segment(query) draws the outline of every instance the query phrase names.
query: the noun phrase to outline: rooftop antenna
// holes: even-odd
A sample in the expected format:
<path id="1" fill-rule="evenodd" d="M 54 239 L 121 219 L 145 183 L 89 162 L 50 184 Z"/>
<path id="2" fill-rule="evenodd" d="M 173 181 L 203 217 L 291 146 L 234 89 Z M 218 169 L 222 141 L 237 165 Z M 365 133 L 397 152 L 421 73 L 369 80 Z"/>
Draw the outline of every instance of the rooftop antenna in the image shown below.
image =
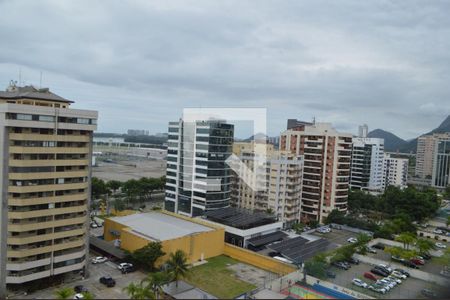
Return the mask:
<path id="1" fill-rule="evenodd" d="M 19 86 L 21 86 L 21 68 L 19 68 Z"/>
<path id="2" fill-rule="evenodd" d="M 42 71 L 40 71 L 40 83 L 39 87 L 41 90 L 42 86 Z"/>
<path id="3" fill-rule="evenodd" d="M 314 115 L 312 122 L 314 126 L 316 122 L 316 119 Z"/>

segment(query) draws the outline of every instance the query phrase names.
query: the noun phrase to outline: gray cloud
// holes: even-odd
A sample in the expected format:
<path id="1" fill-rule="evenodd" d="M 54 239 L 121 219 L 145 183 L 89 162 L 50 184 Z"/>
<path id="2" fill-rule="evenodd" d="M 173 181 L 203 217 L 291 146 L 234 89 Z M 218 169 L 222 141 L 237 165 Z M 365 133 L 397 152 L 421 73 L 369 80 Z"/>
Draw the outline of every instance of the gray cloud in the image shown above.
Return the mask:
<path id="1" fill-rule="evenodd" d="M 146 128 L 153 132 L 165 131 L 168 121 L 180 117 L 183 107 L 267 107 L 269 114 L 269 134 L 277 134 L 284 129 L 287 117 L 332 122 L 341 130 L 356 131 L 357 124 L 366 123 L 373 129 L 380 128 L 391 131 L 404 138 L 410 138 L 436 127 L 450 111 L 450 91 L 448 87 L 450 76 L 450 21 L 448 17 L 450 3 L 443 1 L 275 1 L 223 1 L 160 1 L 85 1 L 68 2 L 67 1 L 0 1 L 0 10 L 4 13 L 0 21 L 0 83 L 7 84 L 10 79 L 17 79 L 19 68 L 25 81 L 38 85 L 40 70 L 44 73 L 43 83 L 61 95 L 76 100 L 76 107 L 100 110 L 100 131 L 124 132 L 128 128 Z"/>

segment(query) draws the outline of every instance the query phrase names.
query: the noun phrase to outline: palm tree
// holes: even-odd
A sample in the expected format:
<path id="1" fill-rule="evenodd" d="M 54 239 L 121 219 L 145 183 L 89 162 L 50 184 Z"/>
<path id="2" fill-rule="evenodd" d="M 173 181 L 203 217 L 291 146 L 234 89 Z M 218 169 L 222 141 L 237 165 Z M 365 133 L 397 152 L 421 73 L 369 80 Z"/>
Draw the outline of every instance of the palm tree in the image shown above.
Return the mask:
<path id="1" fill-rule="evenodd" d="M 436 248 L 434 243 L 430 240 L 424 239 L 418 239 L 416 243 L 416 247 L 418 248 L 420 254 L 428 254 L 430 250 L 434 250 Z"/>
<path id="2" fill-rule="evenodd" d="M 140 300 L 141 299 L 155 299 L 155 296 L 152 291 L 148 288 L 143 286 L 142 282 L 138 284 L 131 282 L 129 285 L 122 289 L 130 296 L 130 299 Z"/>
<path id="3" fill-rule="evenodd" d="M 416 237 L 412 234 L 408 232 L 407 232 L 399 234 L 399 235 L 395 240 L 403 243 L 403 246 L 405 250 L 409 250 L 409 246 L 416 240 Z"/>
<path id="4" fill-rule="evenodd" d="M 148 289 L 152 291 L 156 298 L 156 299 L 160 299 L 158 297 L 164 293 L 162 287 L 167 284 L 171 281 L 171 274 L 170 274 L 166 272 L 156 272 L 154 273 L 150 273 L 148 277 L 142 281 L 144 282 L 142 283 L 146 282 L 148 283 L 146 287 Z"/>
<path id="5" fill-rule="evenodd" d="M 186 254 L 181 250 L 177 250 L 175 253 L 171 253 L 168 261 L 167 262 L 168 270 L 172 275 L 173 278 L 176 282 L 176 287 L 178 287 L 178 280 L 181 278 L 186 276 L 188 271 L 188 266 Z"/>
<path id="6" fill-rule="evenodd" d="M 73 294 L 73 289 L 72 289 L 68 287 L 66 288 L 62 288 L 55 291 L 56 300 L 57 299 L 69 299 Z"/>

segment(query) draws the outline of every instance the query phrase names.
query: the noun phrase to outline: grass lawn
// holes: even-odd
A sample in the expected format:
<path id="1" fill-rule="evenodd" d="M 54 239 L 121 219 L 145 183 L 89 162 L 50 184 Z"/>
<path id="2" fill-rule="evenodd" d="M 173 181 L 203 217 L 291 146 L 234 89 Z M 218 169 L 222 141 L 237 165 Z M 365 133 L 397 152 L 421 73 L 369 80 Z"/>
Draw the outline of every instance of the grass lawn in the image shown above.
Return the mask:
<path id="1" fill-rule="evenodd" d="M 232 265 L 238 263 L 238 261 L 223 255 L 208 259 L 207 263 L 190 269 L 188 278 L 183 279 L 187 282 L 219 298 L 231 299 L 241 294 L 252 290 L 256 288 L 256 286 L 236 278 L 233 271 L 227 269 L 227 264 Z"/>

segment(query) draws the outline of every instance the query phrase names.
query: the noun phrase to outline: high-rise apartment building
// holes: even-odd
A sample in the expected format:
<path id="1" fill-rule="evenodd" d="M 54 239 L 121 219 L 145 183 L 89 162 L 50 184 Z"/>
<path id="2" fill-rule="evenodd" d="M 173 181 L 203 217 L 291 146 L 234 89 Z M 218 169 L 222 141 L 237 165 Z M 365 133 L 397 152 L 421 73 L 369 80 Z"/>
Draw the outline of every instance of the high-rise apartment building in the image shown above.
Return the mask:
<path id="1" fill-rule="evenodd" d="M 88 237 L 91 164 L 93 132 L 96 128 L 97 112 L 69 108 L 72 102 L 52 93 L 47 89 L 37 89 L 31 86 L 21 87 L 11 84 L 6 91 L 0 92 L 0 154 L 2 161 L 0 172 L 0 185 L 2 208 L 0 215 L 0 297 L 4 299 L 7 286 L 16 286 L 33 281 L 71 272 L 86 271 L 89 241 Z"/>
<path id="2" fill-rule="evenodd" d="M 375 138 L 353 137 L 351 172 L 350 181 L 350 186 L 352 189 L 356 189 L 368 191 L 372 193 L 381 193 L 383 190 L 383 179 L 384 157 L 384 139 Z"/>
<path id="3" fill-rule="evenodd" d="M 445 189 L 446 187 L 450 185 L 450 138 L 446 139 L 440 139 L 435 142 L 435 151 L 433 171 L 432 180 L 432 185 L 437 188 L 441 189 Z"/>
<path id="4" fill-rule="evenodd" d="M 384 159 L 383 176 L 383 190 L 390 186 L 395 186 L 401 188 L 406 188 L 407 184 L 408 168 L 409 160 L 405 158 L 395 158 L 390 155 L 385 153 Z"/>
<path id="5" fill-rule="evenodd" d="M 231 169 L 225 161 L 232 153 L 232 147 L 234 136 L 234 126 L 221 120 L 189 121 L 181 120 L 177 122 L 170 122 L 169 127 L 166 183 L 165 210 L 193 217 L 203 215 L 204 211 L 219 209 L 230 206 Z"/>
<path id="6" fill-rule="evenodd" d="M 280 143 L 280 151 L 288 151 L 296 155 L 302 155 L 304 159 L 301 204 L 301 221 L 313 220 L 322 221 L 332 210 L 337 209 L 341 211 L 347 211 L 347 206 L 352 146 L 352 134 L 340 133 L 333 128 L 330 123 L 316 123 L 312 125 L 302 125 L 286 131 L 281 134 Z"/>
<path id="7" fill-rule="evenodd" d="M 293 224 L 300 222 L 301 202 L 303 167 L 303 156 L 297 156 L 289 152 L 280 152 L 270 160 L 269 167 L 269 176 L 268 198 L 267 207 L 273 211 L 278 220 L 283 222 L 284 228 L 291 228 Z"/>
<path id="8" fill-rule="evenodd" d="M 422 178 L 431 178 L 433 175 L 434 160 L 436 155 L 436 142 L 441 140 L 450 139 L 450 133 L 434 133 L 436 134 L 427 135 L 419 137 L 417 141 L 417 152 L 416 157 L 415 176 Z"/>

